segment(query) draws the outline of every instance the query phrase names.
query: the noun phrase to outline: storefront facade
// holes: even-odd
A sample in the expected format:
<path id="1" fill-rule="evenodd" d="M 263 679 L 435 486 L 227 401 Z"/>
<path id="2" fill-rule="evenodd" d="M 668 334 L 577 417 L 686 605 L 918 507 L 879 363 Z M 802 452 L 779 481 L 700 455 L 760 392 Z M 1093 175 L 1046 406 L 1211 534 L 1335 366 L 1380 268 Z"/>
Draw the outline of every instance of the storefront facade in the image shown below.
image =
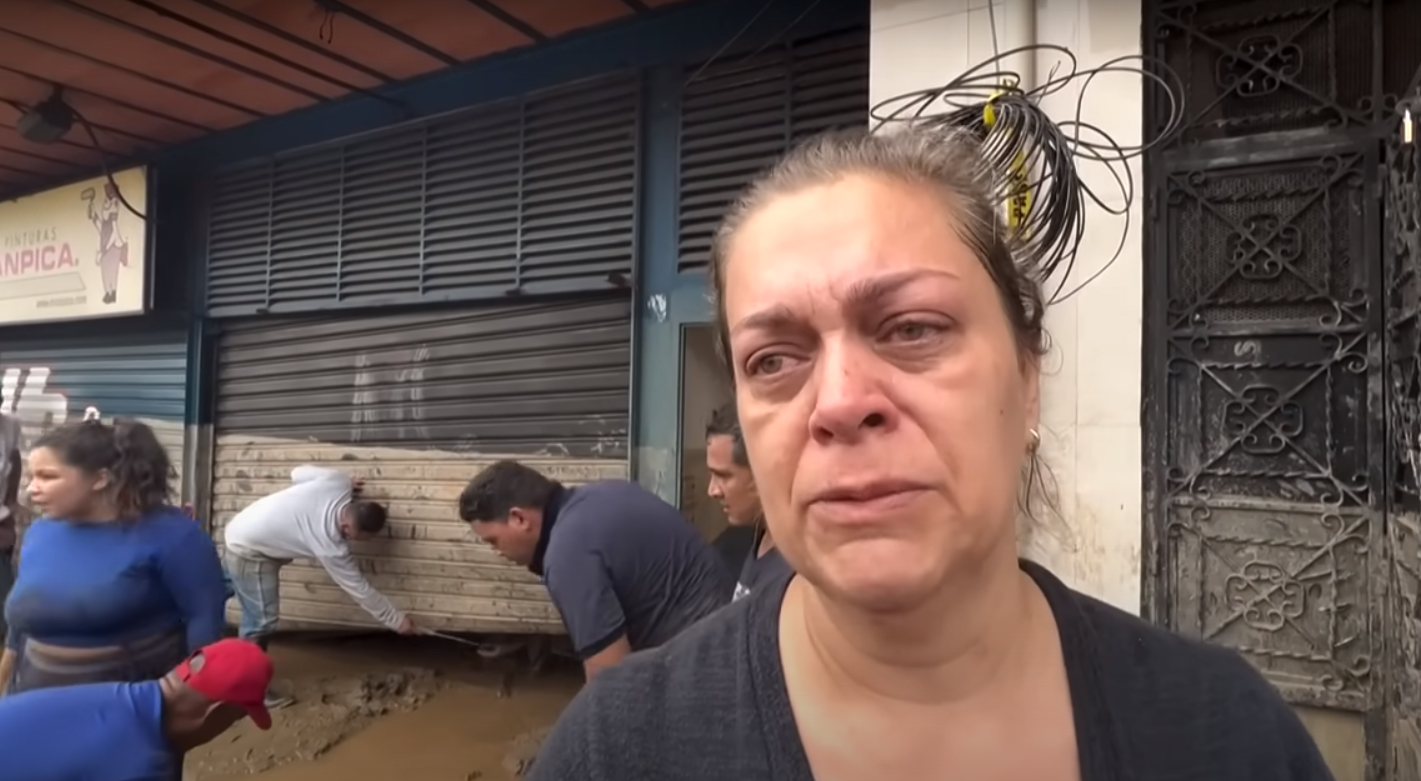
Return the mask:
<path id="1" fill-rule="evenodd" d="M 670 318 L 704 322 L 703 267 L 710 229 L 743 181 L 799 138 L 829 126 L 861 124 L 867 112 L 867 5 L 860 2 L 805 2 L 758 17 L 760 6 L 697 2 L 641 23 L 635 35 L 617 29 L 520 55 L 517 62 L 467 66 L 503 76 L 498 82 L 459 75 L 479 98 L 429 111 L 429 117 L 327 138 L 251 126 L 174 153 L 196 208 L 185 242 L 205 259 L 194 284 L 193 375 L 203 384 L 196 405 L 206 457 L 201 502 L 220 543 L 222 526 L 251 501 L 286 485 L 292 467 L 306 462 L 347 469 L 366 478 L 369 494 L 391 506 L 388 537 L 358 549 L 371 582 L 429 627 L 468 632 L 556 633 L 562 624 L 537 579 L 476 541 L 457 517 L 457 495 L 474 470 L 499 458 L 520 458 L 571 484 L 611 477 L 637 477 L 674 501 L 647 455 L 660 449 L 637 442 L 647 410 L 675 400 L 681 344 L 661 338 Z M 290 626 L 364 625 L 369 620 L 317 568 L 298 563 L 284 570 L 283 622 Z M 697 290 L 696 308 L 672 312 L 662 287 L 669 278 L 683 298 Z M 277 137 L 310 141 L 294 149 L 278 148 Z"/>
<path id="2" fill-rule="evenodd" d="M 714 399 L 678 368 L 699 359 L 686 336 L 709 323 L 704 274 L 710 234 L 722 211 L 746 180 L 798 139 L 829 127 L 862 125 L 868 113 L 868 1 L 804 0 L 767 6 L 758 0 L 701 0 L 633 14 L 633 18 L 395 84 L 207 135 L 157 154 L 144 181 L 145 212 L 125 275 L 143 259 L 143 304 L 118 319 L 38 322 L 12 317 L 0 324 L 0 360 L 7 408 L 25 417 L 27 437 L 96 406 L 104 417 L 133 415 L 158 429 L 181 472 L 182 500 L 194 503 L 220 545 L 222 526 L 251 501 L 286 484 L 294 465 L 317 462 L 366 476 L 372 496 L 391 504 L 389 537 L 358 550 L 372 582 L 428 626 L 466 632 L 561 632 L 561 623 L 537 580 L 476 541 L 456 516 L 458 491 L 479 466 L 504 457 L 528 460 L 568 484 L 616 476 L 638 479 L 673 503 L 702 495 L 699 430 Z M 283 618 L 288 627 L 362 625 L 368 619 L 314 566 L 287 567 Z"/>

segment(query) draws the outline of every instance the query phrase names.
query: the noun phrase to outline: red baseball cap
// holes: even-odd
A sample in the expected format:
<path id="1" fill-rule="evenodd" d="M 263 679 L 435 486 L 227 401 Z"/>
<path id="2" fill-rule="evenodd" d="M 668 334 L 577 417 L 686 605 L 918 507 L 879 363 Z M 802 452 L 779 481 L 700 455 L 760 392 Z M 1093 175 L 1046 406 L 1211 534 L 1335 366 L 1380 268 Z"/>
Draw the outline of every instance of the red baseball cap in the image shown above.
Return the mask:
<path id="1" fill-rule="evenodd" d="M 268 730 L 272 723 L 270 713 L 263 703 L 273 675 L 273 667 L 270 659 L 257 644 L 237 639 L 223 639 L 200 649 L 180 665 L 173 673 L 184 683 L 213 702 L 235 705 L 243 709 L 260 729 Z"/>

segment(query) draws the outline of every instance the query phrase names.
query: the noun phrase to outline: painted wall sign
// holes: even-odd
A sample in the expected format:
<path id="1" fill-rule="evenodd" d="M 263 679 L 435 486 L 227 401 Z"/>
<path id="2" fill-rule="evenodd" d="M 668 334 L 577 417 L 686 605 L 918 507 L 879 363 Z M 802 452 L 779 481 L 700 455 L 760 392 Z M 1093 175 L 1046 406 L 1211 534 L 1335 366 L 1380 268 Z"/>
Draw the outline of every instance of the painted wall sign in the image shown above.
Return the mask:
<path id="1" fill-rule="evenodd" d="M 147 169 L 141 167 L 114 173 L 115 186 L 102 177 L 0 204 L 0 325 L 79 319 L 141 313 L 147 308 L 147 235 L 145 222 L 123 205 L 119 195 L 141 213 L 147 208 Z"/>

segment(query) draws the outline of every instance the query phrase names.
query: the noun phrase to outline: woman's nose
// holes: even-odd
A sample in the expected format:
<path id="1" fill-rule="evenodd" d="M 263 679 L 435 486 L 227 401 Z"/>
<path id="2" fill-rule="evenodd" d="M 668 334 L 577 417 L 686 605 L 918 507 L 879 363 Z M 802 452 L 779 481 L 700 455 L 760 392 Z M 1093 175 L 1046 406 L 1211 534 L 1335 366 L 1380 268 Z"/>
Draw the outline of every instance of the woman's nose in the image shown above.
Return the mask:
<path id="1" fill-rule="evenodd" d="M 811 435 L 823 445 L 833 441 L 851 445 L 872 432 L 887 433 L 897 424 L 896 409 L 883 390 L 893 369 L 864 346 L 848 341 L 840 344 L 827 343 L 820 362 L 816 402 L 809 420 Z"/>

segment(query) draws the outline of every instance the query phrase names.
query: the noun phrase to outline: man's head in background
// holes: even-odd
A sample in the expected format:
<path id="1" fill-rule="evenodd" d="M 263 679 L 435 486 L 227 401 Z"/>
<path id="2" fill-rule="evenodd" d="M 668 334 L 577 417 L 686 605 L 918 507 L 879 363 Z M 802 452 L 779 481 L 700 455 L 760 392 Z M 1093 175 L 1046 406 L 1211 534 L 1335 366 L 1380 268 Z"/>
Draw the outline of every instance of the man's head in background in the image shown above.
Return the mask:
<path id="1" fill-rule="evenodd" d="M 380 534 L 386 526 L 388 514 L 386 507 L 375 502 L 357 499 L 349 503 L 342 511 L 339 523 L 340 530 L 345 539 L 358 541 L 372 539 Z"/>
<path id="2" fill-rule="evenodd" d="M 509 560 L 524 567 L 532 565 L 543 530 L 544 511 L 560 485 L 538 471 L 516 461 L 506 460 L 490 465 L 472 478 L 460 496 L 459 511 L 461 519 L 469 523 L 475 534 Z"/>
<path id="3" fill-rule="evenodd" d="M 730 524 L 738 526 L 748 525 L 757 521 L 761 514 L 760 498 L 748 460 L 735 403 L 730 401 L 713 412 L 706 429 L 706 465 L 710 478 L 708 492 L 710 496 L 720 502 Z"/>

